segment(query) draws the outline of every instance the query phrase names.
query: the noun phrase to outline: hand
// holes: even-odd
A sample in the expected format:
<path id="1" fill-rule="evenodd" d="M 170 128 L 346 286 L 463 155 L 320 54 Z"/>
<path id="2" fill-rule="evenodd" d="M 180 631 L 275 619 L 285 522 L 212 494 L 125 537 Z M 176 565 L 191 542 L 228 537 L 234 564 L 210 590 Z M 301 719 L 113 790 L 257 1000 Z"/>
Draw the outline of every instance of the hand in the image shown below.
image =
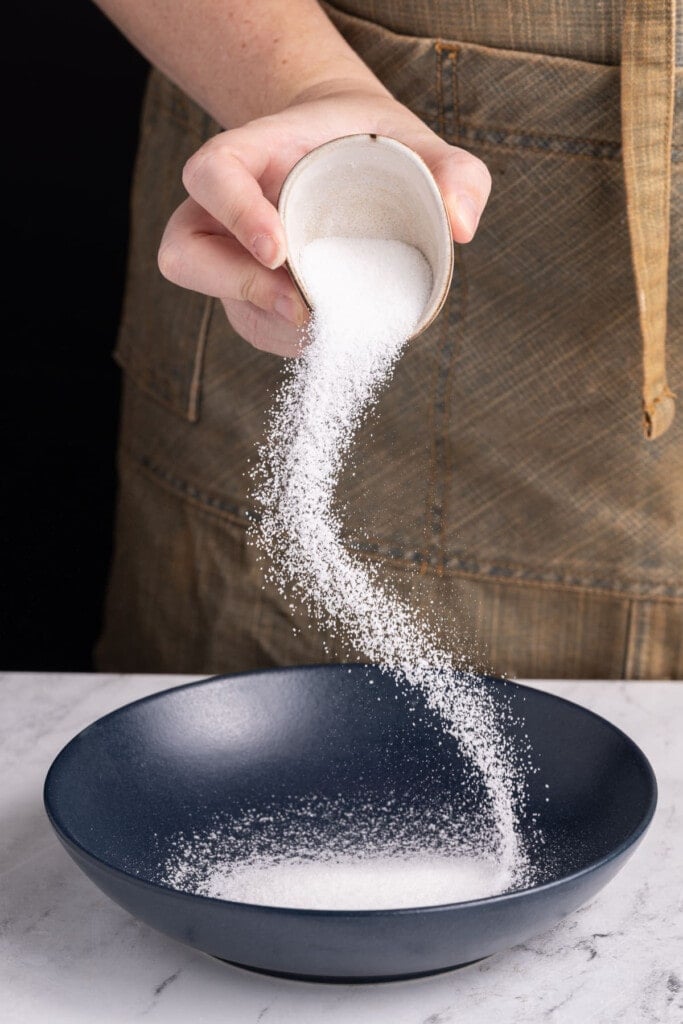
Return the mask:
<path id="1" fill-rule="evenodd" d="M 283 228 L 275 206 L 281 184 L 292 166 L 311 149 L 341 135 L 367 132 L 390 136 L 408 145 L 425 160 L 444 196 L 455 242 L 465 243 L 472 239 L 490 192 L 491 180 L 485 164 L 467 152 L 444 142 L 403 105 L 394 100 L 378 82 L 376 88 L 328 84 L 308 91 L 285 110 L 221 133 L 209 140 L 186 163 L 182 179 L 189 196 L 171 216 L 161 241 L 158 256 L 161 273 L 174 284 L 219 298 L 234 329 L 256 348 L 284 356 L 296 356 L 301 350 L 301 328 L 309 315 L 283 265 L 286 254 Z"/>

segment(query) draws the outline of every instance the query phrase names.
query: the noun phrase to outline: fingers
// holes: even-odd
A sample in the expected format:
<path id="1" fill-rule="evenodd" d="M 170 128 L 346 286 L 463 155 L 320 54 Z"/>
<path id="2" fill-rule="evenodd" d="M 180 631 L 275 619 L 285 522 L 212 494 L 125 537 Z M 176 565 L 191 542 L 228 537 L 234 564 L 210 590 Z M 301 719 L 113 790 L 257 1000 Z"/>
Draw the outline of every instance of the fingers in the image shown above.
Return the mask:
<path id="1" fill-rule="evenodd" d="M 262 266 L 216 221 L 192 199 L 187 199 L 174 213 L 167 224 L 159 249 L 158 260 L 161 273 L 174 284 L 221 299 L 227 315 L 235 330 L 255 347 L 282 356 L 294 357 L 300 354 L 304 343 L 303 325 L 307 319 L 308 312 L 285 269 L 269 270 Z"/>
<path id="2" fill-rule="evenodd" d="M 428 162 L 443 195 L 448 210 L 454 240 L 462 243 L 469 242 L 474 236 L 491 190 L 491 176 L 485 164 L 475 156 L 457 147 L 447 146 Z"/>
<path id="3" fill-rule="evenodd" d="M 222 232 L 222 228 L 191 199 L 187 199 L 174 213 L 167 224 L 159 249 L 158 260 L 161 273 L 176 285 L 224 300 L 233 300 L 250 303 L 262 310 L 275 314 L 297 327 L 301 327 L 308 317 L 308 312 L 285 269 L 267 270 L 248 253 L 237 240 Z"/>
<path id="4" fill-rule="evenodd" d="M 224 308 L 230 322 L 237 333 L 256 348 L 283 357 L 296 357 L 300 355 L 308 340 L 304 331 L 288 323 L 280 317 L 265 312 L 249 303 L 228 300 L 223 302 Z"/>
<path id="5" fill-rule="evenodd" d="M 183 173 L 183 184 L 192 198 L 241 243 L 244 248 L 266 267 L 273 269 L 282 265 L 286 255 L 286 247 L 282 225 L 276 209 L 264 196 L 259 182 L 268 167 L 269 157 L 267 146 L 262 143 L 256 146 L 250 137 L 248 129 L 235 129 L 215 136 L 202 146 L 186 163 Z"/>

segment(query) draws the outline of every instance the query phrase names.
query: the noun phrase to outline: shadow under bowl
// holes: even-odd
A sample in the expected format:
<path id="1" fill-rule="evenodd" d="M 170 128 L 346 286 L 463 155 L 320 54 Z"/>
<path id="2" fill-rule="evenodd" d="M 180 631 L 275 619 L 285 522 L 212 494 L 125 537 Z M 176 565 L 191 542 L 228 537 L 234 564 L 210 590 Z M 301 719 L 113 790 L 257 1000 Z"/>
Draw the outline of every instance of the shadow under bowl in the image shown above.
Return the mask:
<path id="1" fill-rule="evenodd" d="M 46 777 L 44 797 L 47 814 L 68 854 L 100 889 L 138 919 L 192 947 L 253 970 L 317 981 L 379 981 L 431 974 L 475 961 L 547 930 L 596 894 L 621 868 L 646 831 L 656 807 L 656 781 L 650 764 L 636 744 L 608 721 L 578 705 L 539 690 L 485 676 L 477 682 L 507 709 L 501 719 L 511 741 L 522 749 L 530 742 L 534 769 L 529 771 L 527 816 L 522 829 L 541 828 L 544 842 L 530 844 L 534 882 L 522 889 L 468 902 L 389 910 L 315 910 L 266 906 L 211 898 L 175 889 L 161 881 L 160 867 L 177 847 L 178 835 L 209 834 L 217 822 L 240 817 L 245 806 L 266 810 L 312 796 L 330 801 L 370 794 L 379 806 L 390 798 L 428 815 L 436 800 L 466 813 L 473 782 L 456 744 L 417 696 L 371 665 L 329 665 L 275 669 L 208 679 L 164 691 L 113 711 L 78 734 L 55 759 Z"/>

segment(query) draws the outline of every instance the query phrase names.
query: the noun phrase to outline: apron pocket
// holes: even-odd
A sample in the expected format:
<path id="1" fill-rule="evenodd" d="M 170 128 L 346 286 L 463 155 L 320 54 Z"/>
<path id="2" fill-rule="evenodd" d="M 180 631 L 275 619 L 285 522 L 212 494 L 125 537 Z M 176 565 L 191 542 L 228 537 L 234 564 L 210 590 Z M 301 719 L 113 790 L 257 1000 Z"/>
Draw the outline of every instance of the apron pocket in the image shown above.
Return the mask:
<path id="1" fill-rule="evenodd" d="M 163 278 L 157 266 L 158 246 L 170 214 L 187 198 L 181 179 L 184 163 L 205 140 L 220 130 L 220 126 L 157 71 L 150 73 L 142 114 L 139 143 L 131 199 L 131 229 L 125 299 L 114 357 L 117 363 L 136 384 L 172 411 L 192 422 L 199 418 L 203 354 L 215 300 L 172 284 Z"/>
<path id="2" fill-rule="evenodd" d="M 644 442 L 639 429 L 643 352 L 631 256 L 623 172 L 620 67 L 550 55 L 499 49 L 466 42 L 400 36 L 363 20 L 331 10 L 336 26 L 398 99 L 414 109 L 450 144 L 460 145 L 486 162 L 493 177 L 493 191 L 474 241 L 455 248 L 456 265 L 449 303 L 435 323 L 434 343 L 421 338 L 409 396 L 396 431 L 394 451 L 408 451 L 416 431 L 409 411 L 423 394 L 431 396 L 421 429 L 431 434 L 427 466 L 426 515 L 411 514 L 409 521 L 374 513 L 388 504 L 371 476 L 365 500 L 377 530 L 365 529 L 381 559 L 411 554 L 423 571 L 513 581 L 519 585 L 610 591 L 629 597 L 680 599 L 683 562 L 680 527 L 683 492 L 682 424 L 675 423 L 657 451 Z M 669 375 L 674 382 L 683 379 L 681 336 L 683 313 L 681 208 L 683 145 L 683 70 L 679 70 L 671 155 L 673 176 L 669 286 Z M 395 505 L 403 507 L 402 492 L 420 493 L 401 465 L 391 466 Z M 400 362 L 382 410 L 389 409 L 413 349 Z"/>

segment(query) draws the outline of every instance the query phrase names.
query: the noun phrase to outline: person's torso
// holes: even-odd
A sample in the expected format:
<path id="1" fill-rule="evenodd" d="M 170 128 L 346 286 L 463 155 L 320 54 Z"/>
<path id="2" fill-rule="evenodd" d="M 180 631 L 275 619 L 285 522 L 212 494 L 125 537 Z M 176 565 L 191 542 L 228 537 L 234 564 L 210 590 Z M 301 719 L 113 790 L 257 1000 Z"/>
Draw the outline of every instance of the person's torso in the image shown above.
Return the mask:
<path id="1" fill-rule="evenodd" d="M 493 192 L 474 242 L 456 248 L 456 271 L 449 301 L 428 333 L 410 346 L 357 443 L 354 465 L 341 483 L 344 506 L 353 511 L 349 540 L 375 555 L 433 569 L 655 596 L 683 597 L 683 417 L 654 445 L 643 441 L 638 416 L 642 351 L 631 262 L 623 182 L 618 58 L 620 3 L 521 3 L 414 4 L 389 2 L 336 5 L 365 17 L 330 12 L 345 37 L 396 95 L 450 143 L 463 146 L 487 162 L 493 177 Z M 136 188 L 138 232 L 133 240 L 130 281 L 118 358 L 137 382 L 180 416 L 140 456 L 245 518 L 249 505 L 249 469 L 282 368 L 278 358 L 251 349 L 231 331 L 219 304 L 179 290 L 156 276 L 151 264 L 167 217 L 182 198 L 181 163 L 218 126 L 156 73 L 148 94 Z M 674 126 L 669 326 L 670 380 L 683 386 L 683 185 L 683 117 L 679 103 Z"/>

